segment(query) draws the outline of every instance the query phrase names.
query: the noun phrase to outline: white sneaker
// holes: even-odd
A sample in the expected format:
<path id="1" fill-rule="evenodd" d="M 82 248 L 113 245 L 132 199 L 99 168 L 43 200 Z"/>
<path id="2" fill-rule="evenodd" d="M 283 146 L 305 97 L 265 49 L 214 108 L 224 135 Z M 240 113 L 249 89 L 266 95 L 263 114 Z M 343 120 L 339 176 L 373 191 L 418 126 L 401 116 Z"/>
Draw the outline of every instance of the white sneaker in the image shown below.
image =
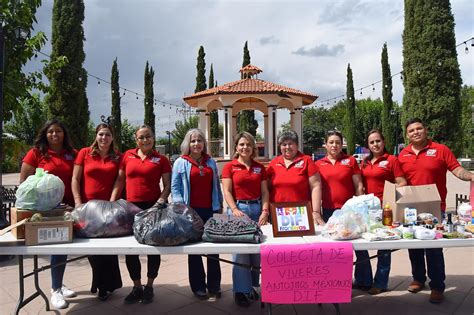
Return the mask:
<path id="1" fill-rule="evenodd" d="M 51 303 L 55 309 L 63 309 L 68 307 L 68 302 L 64 300 L 64 298 L 61 292 L 61 289 L 59 289 L 55 291 L 52 291 L 51 296 Z"/>
<path id="2" fill-rule="evenodd" d="M 77 295 L 75 291 L 71 290 L 65 286 L 63 285 L 60 290 L 63 296 L 63 297 L 68 298 L 76 297 Z"/>

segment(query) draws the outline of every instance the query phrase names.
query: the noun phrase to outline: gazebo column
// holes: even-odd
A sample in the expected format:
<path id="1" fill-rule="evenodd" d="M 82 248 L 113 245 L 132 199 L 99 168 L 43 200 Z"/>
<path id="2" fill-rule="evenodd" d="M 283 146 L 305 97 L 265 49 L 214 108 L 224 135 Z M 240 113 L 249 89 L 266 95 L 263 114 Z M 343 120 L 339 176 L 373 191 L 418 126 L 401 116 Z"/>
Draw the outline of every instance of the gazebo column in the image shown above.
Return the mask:
<path id="1" fill-rule="evenodd" d="M 292 120 L 292 128 L 297 134 L 299 139 L 299 143 L 298 143 L 300 152 L 303 152 L 303 143 L 302 124 L 302 108 L 295 108 L 295 109 L 291 116 Z"/>
<path id="2" fill-rule="evenodd" d="M 268 136 L 269 160 L 270 159 L 271 159 L 277 155 L 278 155 L 277 141 L 276 137 L 277 133 L 277 118 L 276 111 L 277 105 L 268 105 L 268 125 L 266 125 Z"/>
<path id="3" fill-rule="evenodd" d="M 203 109 L 199 109 L 196 111 L 199 115 L 199 118 L 198 127 L 204 134 L 207 142 L 209 143 L 210 139 L 210 130 L 209 117 L 209 113 L 205 112 L 207 111 Z"/>
<path id="4" fill-rule="evenodd" d="M 223 141 L 224 149 L 224 158 L 227 159 L 231 159 L 233 154 L 232 141 L 233 137 L 233 133 L 234 123 L 233 125 L 234 120 L 232 117 L 232 106 L 227 105 L 229 106 L 224 106 L 224 137 Z"/>
<path id="5" fill-rule="evenodd" d="M 269 142 L 269 138 L 268 121 L 268 114 L 264 114 L 266 115 L 263 115 L 264 119 L 264 157 L 269 158 L 270 158 L 269 153 L 270 152 L 269 147 L 268 140 Z"/>

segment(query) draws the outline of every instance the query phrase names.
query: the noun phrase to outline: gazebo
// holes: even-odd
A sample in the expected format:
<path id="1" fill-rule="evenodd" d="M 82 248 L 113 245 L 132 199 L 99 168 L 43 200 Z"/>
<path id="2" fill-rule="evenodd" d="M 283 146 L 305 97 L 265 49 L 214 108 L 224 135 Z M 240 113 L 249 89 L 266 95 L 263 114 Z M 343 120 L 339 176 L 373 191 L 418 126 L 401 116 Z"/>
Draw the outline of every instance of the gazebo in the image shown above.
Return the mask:
<path id="1" fill-rule="evenodd" d="M 192 107 L 196 108 L 199 115 L 199 127 L 205 134 L 208 141 L 210 140 L 210 111 L 224 109 L 224 136 L 223 143 L 225 160 L 233 157 L 233 137 L 237 132 L 236 116 L 241 110 L 257 110 L 263 113 L 264 121 L 265 158 L 270 159 L 278 155 L 277 138 L 277 108 L 285 108 L 289 110 L 291 128 L 299 135 L 299 146 L 302 150 L 302 112 L 303 106 L 312 104 L 319 96 L 263 80 L 257 78 L 258 74 L 263 71 L 259 68 L 250 64 L 240 69 L 243 79 L 225 84 L 184 97 L 183 100 Z"/>

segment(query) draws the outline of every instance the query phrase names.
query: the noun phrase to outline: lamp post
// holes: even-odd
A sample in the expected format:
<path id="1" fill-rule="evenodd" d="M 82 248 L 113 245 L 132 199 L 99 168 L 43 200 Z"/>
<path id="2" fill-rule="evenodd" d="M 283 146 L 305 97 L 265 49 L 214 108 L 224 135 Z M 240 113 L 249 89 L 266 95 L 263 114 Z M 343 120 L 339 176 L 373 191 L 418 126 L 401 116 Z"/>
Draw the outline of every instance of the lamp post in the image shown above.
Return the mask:
<path id="1" fill-rule="evenodd" d="M 3 152 L 3 132 L 4 110 L 4 88 L 3 84 L 4 80 L 4 70 L 5 48 L 5 36 L 3 30 L 4 17 L 0 14 L 0 161 L 4 161 Z M 3 174 L 2 169 L 2 165 L 0 162 L 0 178 Z M 3 194 L 0 198 L 3 206 Z"/>
<path id="2" fill-rule="evenodd" d="M 171 157 L 171 133 L 170 131 L 166 131 L 166 133 L 168 136 L 168 156 L 170 160 Z"/>

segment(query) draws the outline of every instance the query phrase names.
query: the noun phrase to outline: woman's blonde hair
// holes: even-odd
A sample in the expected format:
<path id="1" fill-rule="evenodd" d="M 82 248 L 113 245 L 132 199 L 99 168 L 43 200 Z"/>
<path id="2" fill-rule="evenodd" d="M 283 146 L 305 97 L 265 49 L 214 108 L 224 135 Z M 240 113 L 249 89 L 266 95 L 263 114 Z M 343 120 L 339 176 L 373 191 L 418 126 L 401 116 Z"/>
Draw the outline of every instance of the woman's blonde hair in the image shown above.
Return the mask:
<path id="1" fill-rule="evenodd" d="M 196 134 L 203 140 L 204 146 L 202 153 L 207 154 L 207 142 L 204 134 L 201 130 L 197 128 L 193 128 L 193 129 L 188 130 L 182 142 L 180 147 L 181 149 L 181 155 L 189 155 L 190 149 L 190 144 L 192 135 Z"/>
<path id="2" fill-rule="evenodd" d="M 246 139 L 250 144 L 252 148 L 252 153 L 250 157 L 251 159 L 255 159 L 258 155 L 258 150 L 257 146 L 256 141 L 252 134 L 249 133 L 244 131 L 244 132 L 239 133 L 235 138 L 234 145 L 235 154 L 234 152 L 233 158 L 236 159 L 239 157 L 239 153 L 237 151 L 237 147 L 240 140 L 242 138 Z"/>

